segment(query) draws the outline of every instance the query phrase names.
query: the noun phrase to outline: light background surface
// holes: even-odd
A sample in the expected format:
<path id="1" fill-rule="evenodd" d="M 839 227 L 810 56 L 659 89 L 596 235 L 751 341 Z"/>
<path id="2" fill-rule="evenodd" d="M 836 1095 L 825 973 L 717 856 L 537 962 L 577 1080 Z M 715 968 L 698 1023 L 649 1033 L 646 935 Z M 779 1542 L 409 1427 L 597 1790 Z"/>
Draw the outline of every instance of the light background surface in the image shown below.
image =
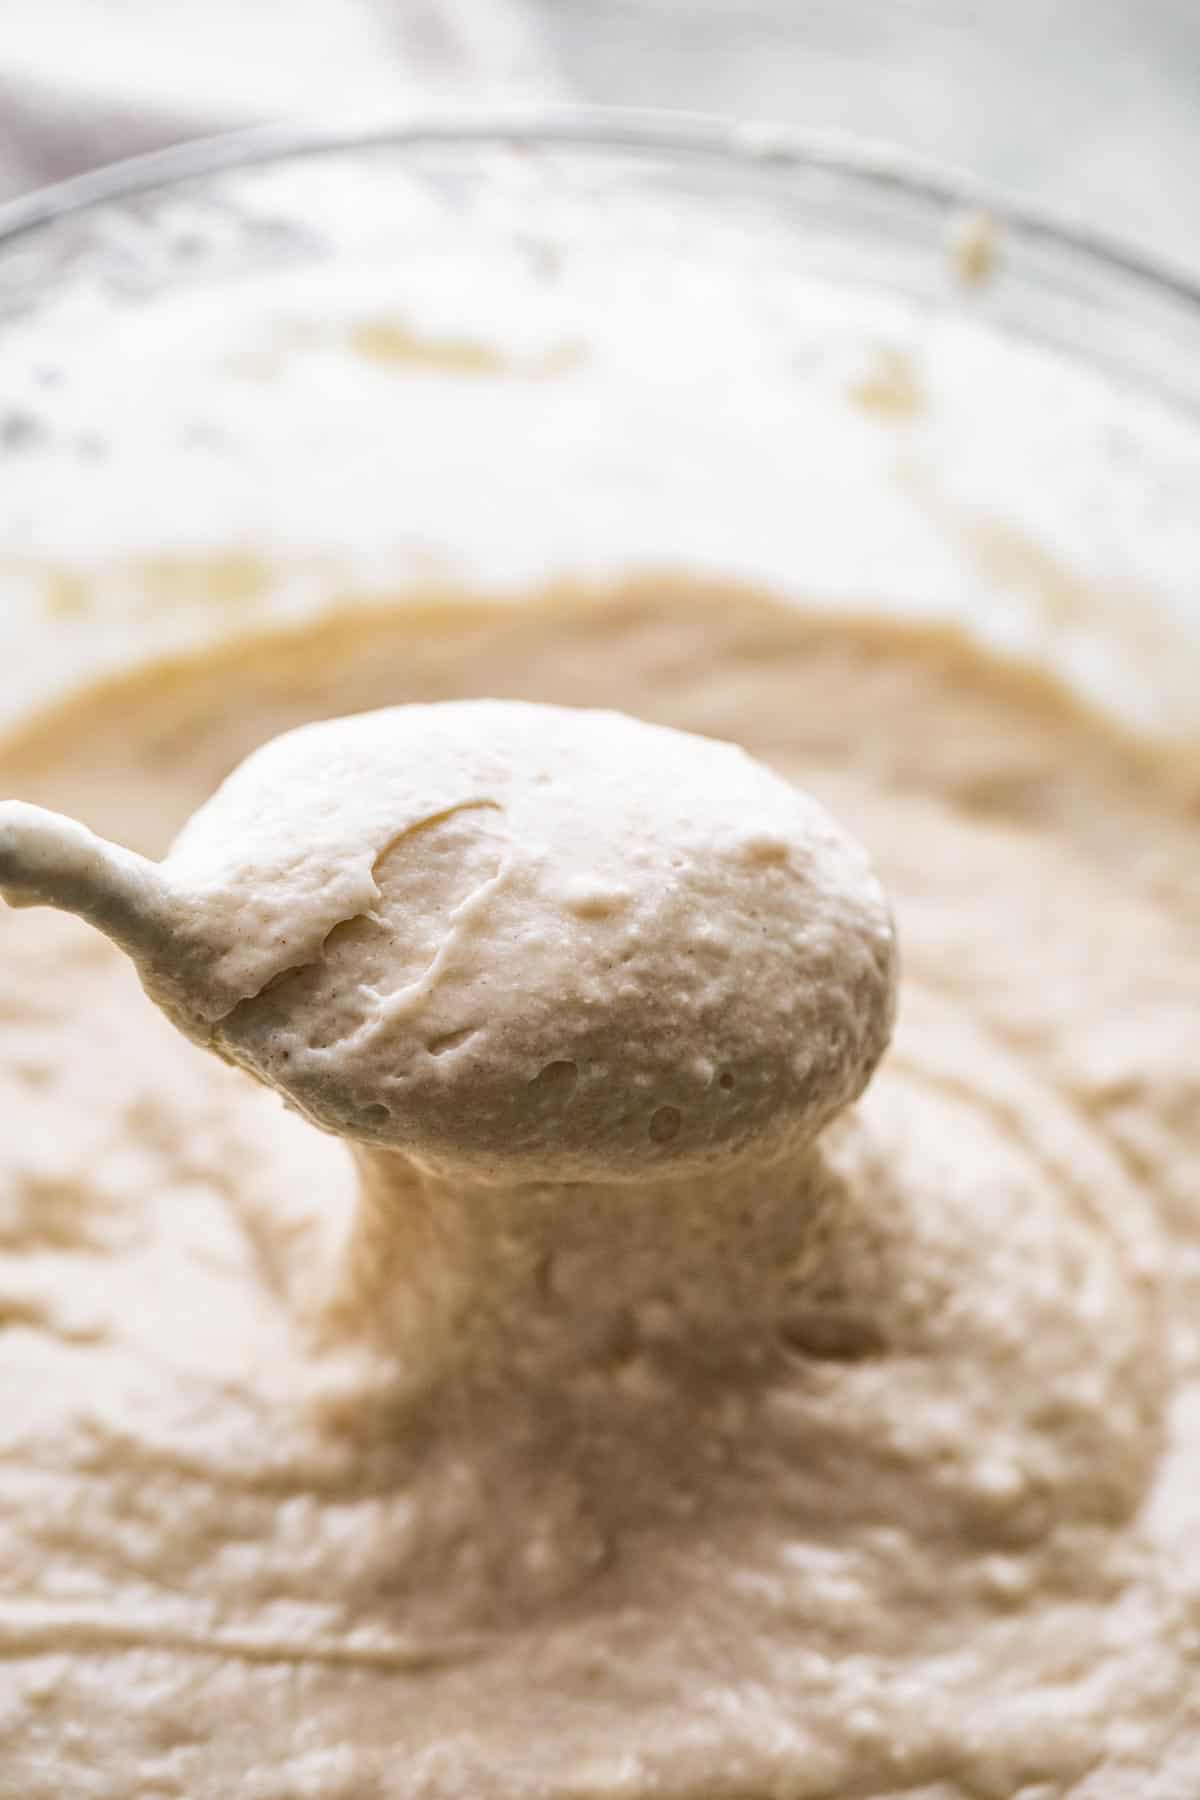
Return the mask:
<path id="1" fill-rule="evenodd" d="M 252 121 L 320 116 L 393 117 L 446 104 L 569 101 L 688 110 L 865 134 L 968 171 L 1010 193 L 1200 273 L 1200 0 L 204 0 L 4 0 L 0 10 L 0 195 L 10 195 L 117 156 Z"/>

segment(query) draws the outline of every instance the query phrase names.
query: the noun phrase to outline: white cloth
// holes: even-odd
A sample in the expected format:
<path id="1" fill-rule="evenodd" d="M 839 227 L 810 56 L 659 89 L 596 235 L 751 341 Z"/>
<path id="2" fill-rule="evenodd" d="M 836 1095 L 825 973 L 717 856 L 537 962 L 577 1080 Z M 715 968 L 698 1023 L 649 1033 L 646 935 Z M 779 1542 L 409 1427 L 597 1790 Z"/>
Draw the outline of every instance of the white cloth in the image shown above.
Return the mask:
<path id="1" fill-rule="evenodd" d="M 316 116 L 393 117 L 407 109 L 468 102 L 558 101 L 566 97 L 534 23 L 518 0 L 203 0 L 0 0 L 0 199 L 98 164 L 179 141 L 265 120 Z"/>

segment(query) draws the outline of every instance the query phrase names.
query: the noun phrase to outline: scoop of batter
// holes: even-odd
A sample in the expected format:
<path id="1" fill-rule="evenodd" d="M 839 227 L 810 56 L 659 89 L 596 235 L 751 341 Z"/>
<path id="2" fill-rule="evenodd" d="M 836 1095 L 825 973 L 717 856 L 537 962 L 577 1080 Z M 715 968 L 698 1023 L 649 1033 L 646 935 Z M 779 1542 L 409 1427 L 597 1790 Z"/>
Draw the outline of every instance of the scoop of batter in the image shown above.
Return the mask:
<path id="1" fill-rule="evenodd" d="M 494 1178 L 617 1179 L 722 1166 L 741 1156 L 774 1157 L 805 1142 L 863 1089 L 887 1042 L 893 1017 L 894 939 L 887 903 L 864 853 L 815 802 L 732 746 L 608 713 L 512 703 L 465 702 L 394 708 L 289 732 L 254 754 L 189 822 L 162 866 L 107 848 L 70 823 L 23 813 L 26 885 L 15 839 L 0 873 L 11 897 L 55 900 L 87 913 L 133 954 L 150 992 L 183 1030 L 282 1091 L 298 1109 L 332 1132 L 405 1153 L 430 1169 L 483 1171 Z"/>

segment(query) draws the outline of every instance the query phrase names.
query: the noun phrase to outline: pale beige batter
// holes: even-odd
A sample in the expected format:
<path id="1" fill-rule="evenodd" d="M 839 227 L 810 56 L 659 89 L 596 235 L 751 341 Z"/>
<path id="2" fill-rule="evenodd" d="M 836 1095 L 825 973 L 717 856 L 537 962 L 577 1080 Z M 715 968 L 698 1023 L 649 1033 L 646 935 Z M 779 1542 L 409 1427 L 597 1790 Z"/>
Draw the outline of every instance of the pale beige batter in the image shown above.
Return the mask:
<path id="1" fill-rule="evenodd" d="M 593 1169 L 541 1170 L 542 1205 L 430 1165 L 361 1198 L 347 1149 L 171 1030 L 121 957 L 85 926 L 41 911 L 0 916 L 1 1241 L 0 1794 L 127 1800 L 469 1800 L 648 1795 L 718 1800 L 1173 1800 L 1200 1787 L 1200 1060 L 1200 877 L 1193 794 L 1033 679 L 983 665 L 955 640 L 813 621 L 755 599 L 649 584 L 608 597 L 556 596 L 505 612 L 408 610 L 180 668 L 93 694 L 6 749 L 0 787 L 155 856 L 247 750 L 302 720 L 410 701 L 486 695 L 608 708 L 738 742 L 813 793 L 870 850 L 896 911 L 904 970 L 895 1042 L 864 1098 L 817 1139 L 722 1167 L 606 1184 Z M 626 906 L 608 868 L 568 896 L 585 922 Z M 454 1317 L 457 1354 L 414 1355 L 413 1313 Z M 668 1153 L 685 1154 L 687 1107 L 673 1094 Z M 770 867 L 778 827 L 745 833 Z M 507 1304 L 487 1310 L 497 1253 Z"/>

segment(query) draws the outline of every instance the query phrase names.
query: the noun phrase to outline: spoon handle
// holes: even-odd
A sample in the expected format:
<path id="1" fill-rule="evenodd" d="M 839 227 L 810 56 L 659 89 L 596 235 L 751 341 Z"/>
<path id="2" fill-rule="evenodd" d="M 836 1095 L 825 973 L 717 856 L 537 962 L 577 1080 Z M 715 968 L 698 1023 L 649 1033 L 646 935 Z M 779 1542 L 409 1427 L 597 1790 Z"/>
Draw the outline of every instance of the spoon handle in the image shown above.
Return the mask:
<path id="1" fill-rule="evenodd" d="M 162 943 L 167 888 L 158 864 L 98 836 L 76 820 L 20 801 L 0 802 L 0 895 L 13 907 L 51 906 L 81 916 L 129 953 L 145 952 Z"/>

